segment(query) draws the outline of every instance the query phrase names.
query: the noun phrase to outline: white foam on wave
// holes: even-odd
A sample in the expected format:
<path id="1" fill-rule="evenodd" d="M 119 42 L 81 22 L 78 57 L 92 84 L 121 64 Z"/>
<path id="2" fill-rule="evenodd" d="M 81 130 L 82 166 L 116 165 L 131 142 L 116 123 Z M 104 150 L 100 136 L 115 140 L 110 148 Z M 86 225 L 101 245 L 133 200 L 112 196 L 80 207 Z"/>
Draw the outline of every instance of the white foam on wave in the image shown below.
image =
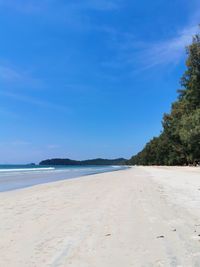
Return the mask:
<path id="1" fill-rule="evenodd" d="M 55 168 L 53 167 L 49 167 L 47 168 L 24 168 L 8 169 L 0 169 L 0 173 L 3 172 L 27 172 L 31 171 L 29 172 L 34 171 L 43 171 L 48 170 L 46 171 L 51 170 L 55 170 Z"/>
<path id="2" fill-rule="evenodd" d="M 115 165 L 111 165 L 112 168 L 121 168 L 121 166 Z"/>

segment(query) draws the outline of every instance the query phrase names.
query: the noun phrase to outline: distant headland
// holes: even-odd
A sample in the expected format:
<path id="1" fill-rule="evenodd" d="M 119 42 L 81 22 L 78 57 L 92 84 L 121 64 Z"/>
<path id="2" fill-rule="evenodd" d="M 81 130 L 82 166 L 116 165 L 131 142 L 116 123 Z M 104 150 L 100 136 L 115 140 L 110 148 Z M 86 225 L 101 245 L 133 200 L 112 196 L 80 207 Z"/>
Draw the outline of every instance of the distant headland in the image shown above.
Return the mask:
<path id="1" fill-rule="evenodd" d="M 118 165 L 125 165 L 127 160 L 123 158 L 111 159 L 104 159 L 100 158 L 94 159 L 84 160 L 80 161 L 68 159 L 54 158 L 55 159 L 50 159 L 44 160 L 39 163 L 39 165 L 59 165 L 77 165 L 75 166 L 82 165 Z"/>

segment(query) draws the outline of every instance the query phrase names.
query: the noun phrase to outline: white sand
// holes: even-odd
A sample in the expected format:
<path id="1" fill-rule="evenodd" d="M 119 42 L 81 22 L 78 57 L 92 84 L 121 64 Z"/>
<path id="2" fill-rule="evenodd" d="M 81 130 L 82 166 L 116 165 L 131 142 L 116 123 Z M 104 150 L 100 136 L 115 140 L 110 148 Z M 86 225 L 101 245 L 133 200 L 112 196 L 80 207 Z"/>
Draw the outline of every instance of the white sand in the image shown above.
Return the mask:
<path id="1" fill-rule="evenodd" d="M 84 267 L 136 267 L 173 266 L 196 267 L 200 265 L 200 168 L 156 167 L 134 167 L 128 170 L 101 174 L 70 180 L 40 185 L 31 188 L 8 192 L 0 193 L 0 267 L 44 267 L 49 266 L 54 267 L 61 266 Z"/>

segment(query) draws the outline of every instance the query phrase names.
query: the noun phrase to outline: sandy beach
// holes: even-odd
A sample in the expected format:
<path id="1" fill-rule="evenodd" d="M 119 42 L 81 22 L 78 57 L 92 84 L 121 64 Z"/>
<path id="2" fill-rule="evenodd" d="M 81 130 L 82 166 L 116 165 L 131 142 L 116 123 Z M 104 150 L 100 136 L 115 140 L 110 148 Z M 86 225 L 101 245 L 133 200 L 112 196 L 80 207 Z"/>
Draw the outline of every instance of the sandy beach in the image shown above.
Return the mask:
<path id="1" fill-rule="evenodd" d="M 75 179 L 50 183 L 13 191 L 0 193 L 0 267 L 59 267 L 63 266 L 82 267 L 101 267 L 180 266 L 188 267 L 195 266 L 200 266 L 200 168 L 180 167 L 134 167 L 125 170 L 88 176 Z"/>

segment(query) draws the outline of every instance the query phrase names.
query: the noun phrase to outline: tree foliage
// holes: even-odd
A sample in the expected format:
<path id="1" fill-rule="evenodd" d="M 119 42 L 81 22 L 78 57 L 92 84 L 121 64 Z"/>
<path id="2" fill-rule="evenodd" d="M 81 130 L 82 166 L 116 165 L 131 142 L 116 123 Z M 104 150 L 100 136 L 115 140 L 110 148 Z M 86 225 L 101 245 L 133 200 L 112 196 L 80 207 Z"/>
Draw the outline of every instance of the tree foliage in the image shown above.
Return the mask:
<path id="1" fill-rule="evenodd" d="M 178 91 L 178 100 L 172 104 L 171 111 L 169 114 L 164 114 L 162 123 L 163 127 L 163 130 L 160 136 L 154 138 L 148 143 L 146 145 L 144 149 L 128 161 L 129 164 L 148 165 L 177 165 L 196 164 L 200 162 L 200 33 L 193 37 L 193 41 L 191 45 L 187 47 L 187 56 L 186 66 L 187 68 L 181 80 L 182 89 Z"/>

